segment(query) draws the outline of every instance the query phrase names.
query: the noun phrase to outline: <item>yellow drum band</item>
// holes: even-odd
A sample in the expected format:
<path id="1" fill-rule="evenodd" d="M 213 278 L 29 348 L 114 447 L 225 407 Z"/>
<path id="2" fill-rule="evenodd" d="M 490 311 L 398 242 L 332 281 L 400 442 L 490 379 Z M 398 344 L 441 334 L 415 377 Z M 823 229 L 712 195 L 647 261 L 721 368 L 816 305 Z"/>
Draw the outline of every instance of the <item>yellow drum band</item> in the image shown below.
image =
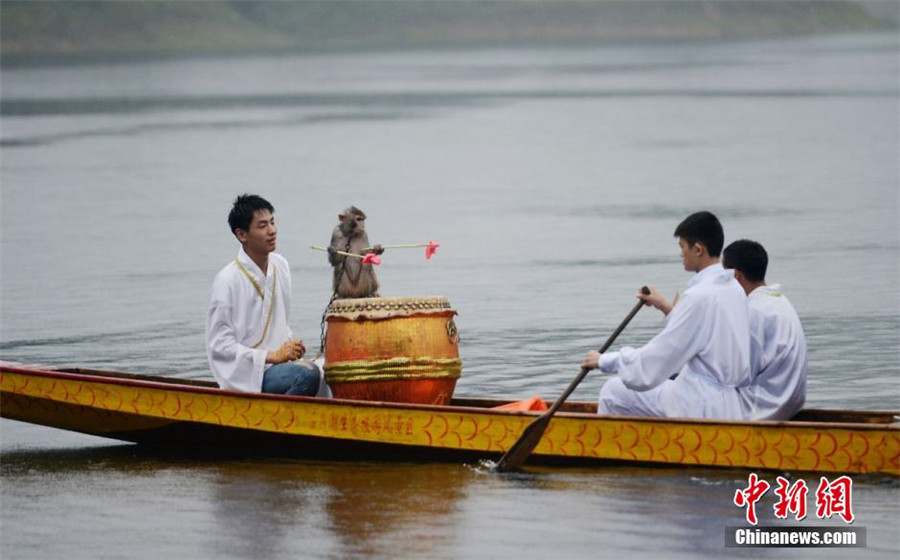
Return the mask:
<path id="1" fill-rule="evenodd" d="M 462 363 L 460 359 L 437 358 L 397 358 L 375 361 L 365 360 L 337 363 L 325 366 L 325 372 L 326 382 L 331 385 L 347 382 L 362 382 L 384 380 L 409 379 L 459 379 L 462 371 Z"/>

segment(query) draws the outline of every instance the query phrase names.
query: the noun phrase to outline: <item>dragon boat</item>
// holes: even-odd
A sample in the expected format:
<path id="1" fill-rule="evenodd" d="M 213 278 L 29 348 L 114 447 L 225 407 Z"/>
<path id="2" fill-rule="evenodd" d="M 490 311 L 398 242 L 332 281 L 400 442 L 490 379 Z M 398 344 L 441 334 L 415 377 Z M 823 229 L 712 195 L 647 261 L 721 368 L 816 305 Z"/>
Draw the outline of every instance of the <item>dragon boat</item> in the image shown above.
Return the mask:
<path id="1" fill-rule="evenodd" d="M 496 460 L 512 446 L 541 412 L 511 400 L 454 398 L 453 393 L 462 369 L 458 348 L 459 337 L 452 309 L 445 297 L 335 299 L 328 307 L 323 370 L 330 396 L 306 397 L 238 392 L 222 389 L 212 380 L 75 368 L 40 367 L 0 362 L 0 417 L 130 442 L 196 449 L 237 450 L 312 458 L 337 458 L 361 460 L 395 459 L 465 461 Z M 900 477 L 900 411 L 803 410 L 788 422 L 704 420 L 597 415 L 595 403 L 570 402 L 556 412 L 527 462 L 534 464 L 630 463 L 860 474 L 871 473 Z"/>
<path id="2" fill-rule="evenodd" d="M 241 393 L 220 389 L 213 381 L 77 368 L 48 368 L 0 362 L 0 417 L 141 444 L 248 451 L 318 459 L 458 461 L 497 460 L 541 412 L 495 408 L 510 404 L 509 400 L 452 398 L 442 405 Z M 729 421 L 596 415 L 595 403 L 570 402 L 555 415 L 527 464 L 583 465 L 613 463 L 638 463 L 646 465 L 692 466 L 851 474 L 875 473 L 900 478 L 900 411 L 803 410 L 790 421 Z"/>

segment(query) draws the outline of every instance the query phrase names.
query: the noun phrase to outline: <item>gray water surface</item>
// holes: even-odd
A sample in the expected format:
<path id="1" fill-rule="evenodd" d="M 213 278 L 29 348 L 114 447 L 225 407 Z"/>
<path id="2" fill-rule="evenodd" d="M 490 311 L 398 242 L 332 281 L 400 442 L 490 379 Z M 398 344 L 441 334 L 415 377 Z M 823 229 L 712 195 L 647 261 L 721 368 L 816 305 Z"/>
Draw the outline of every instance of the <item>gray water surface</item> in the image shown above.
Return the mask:
<path id="1" fill-rule="evenodd" d="M 554 399 L 574 376 L 586 350 L 600 345 L 631 308 L 637 287 L 648 282 L 670 295 L 687 283 L 672 231 L 692 211 L 709 208 L 722 219 L 728 242 L 745 237 L 761 241 L 770 253 L 769 281 L 781 283 L 802 318 L 810 350 L 809 407 L 900 409 L 900 233 L 898 229 L 898 38 L 890 35 L 850 35 L 770 41 L 557 49 L 418 52 L 207 59 L 2 71 L 2 250 L 0 254 L 0 356 L 6 360 L 207 378 L 203 331 L 210 280 L 238 251 L 225 222 L 232 198 L 241 191 L 258 192 L 275 204 L 280 251 L 293 266 L 292 328 L 315 349 L 332 276 L 325 255 L 307 247 L 326 244 L 340 210 L 352 203 L 366 210 L 373 244 L 441 243 L 437 256 L 427 262 L 418 250 L 388 251 L 378 271 L 385 296 L 444 295 L 458 311 L 464 371 L 456 395 Z M 502 477 L 473 465 L 315 463 L 254 458 L 183 457 L 5 420 L 0 422 L 2 487 L 0 555 L 5 558 L 344 558 L 353 557 L 506 558 L 809 557 L 809 549 L 724 549 L 723 527 L 743 524 L 743 511 L 730 503 L 748 473 L 673 469 L 536 470 Z M 900 549 L 898 484 L 863 478 L 854 485 L 856 525 L 868 528 L 867 558 L 894 558 Z M 620 337 L 619 344 L 641 345 L 662 327 L 660 314 L 645 309 Z M 571 398 L 594 401 L 605 377 L 592 373 Z M 844 557 L 842 550 L 815 550 L 816 557 Z"/>

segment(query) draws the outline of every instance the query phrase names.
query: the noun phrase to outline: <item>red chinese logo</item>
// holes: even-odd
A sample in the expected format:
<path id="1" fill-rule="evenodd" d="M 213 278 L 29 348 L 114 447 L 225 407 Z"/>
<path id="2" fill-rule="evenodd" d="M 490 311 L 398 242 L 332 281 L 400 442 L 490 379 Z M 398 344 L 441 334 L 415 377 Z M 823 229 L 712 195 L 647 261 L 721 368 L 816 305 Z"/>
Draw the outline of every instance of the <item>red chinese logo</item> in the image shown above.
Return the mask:
<path id="1" fill-rule="evenodd" d="M 852 489 L 852 480 L 847 476 L 843 476 L 830 483 L 825 477 L 821 478 L 820 483 L 816 492 L 816 515 L 820 518 L 829 518 L 833 515 L 840 515 L 846 523 L 851 523 L 854 518 L 852 511 L 851 497 Z"/>
<path id="2" fill-rule="evenodd" d="M 747 489 L 741 490 L 736 490 L 733 502 L 737 507 L 747 507 L 746 516 L 747 522 L 753 525 L 757 525 L 757 518 L 755 508 L 756 504 L 768 490 L 770 486 L 768 482 L 759 479 L 755 473 L 750 473 L 748 482 L 749 482 Z"/>
<path id="3" fill-rule="evenodd" d="M 822 476 L 816 492 L 816 516 L 820 519 L 830 518 L 837 514 L 847 523 L 852 523 L 854 519 L 852 508 L 852 480 L 847 476 L 842 476 L 830 482 Z M 799 522 L 807 516 L 807 500 L 809 489 L 805 480 L 797 480 L 792 484 L 786 479 L 780 476 L 776 479 L 777 487 L 774 491 L 778 499 L 774 506 L 775 518 L 786 519 L 791 512 Z M 746 508 L 746 521 L 755 526 L 758 522 L 755 506 L 770 488 L 770 484 L 758 478 L 754 472 L 748 476 L 748 487 L 736 490 L 733 500 L 734 505 Z"/>
<path id="4" fill-rule="evenodd" d="M 790 485 L 787 479 L 779 476 L 776 480 L 778 487 L 775 492 L 779 499 L 774 508 L 775 517 L 782 519 L 786 519 L 789 512 L 794 513 L 796 520 L 801 520 L 805 518 L 807 514 L 807 501 L 808 489 L 805 481 L 801 479 Z"/>

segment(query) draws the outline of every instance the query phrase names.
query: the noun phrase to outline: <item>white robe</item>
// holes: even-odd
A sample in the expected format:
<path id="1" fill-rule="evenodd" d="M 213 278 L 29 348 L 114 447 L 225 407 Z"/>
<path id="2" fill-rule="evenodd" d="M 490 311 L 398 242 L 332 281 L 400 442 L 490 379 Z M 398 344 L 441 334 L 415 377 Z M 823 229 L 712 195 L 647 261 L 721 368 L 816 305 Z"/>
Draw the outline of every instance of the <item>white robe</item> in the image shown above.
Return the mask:
<path id="1" fill-rule="evenodd" d="M 715 263 L 702 270 L 693 277 L 676 305 L 666 318 L 664 329 L 642 348 L 624 347 L 621 351 L 602 354 L 599 366 L 603 372 L 618 372 L 618 377 L 608 380 L 600 392 L 599 413 L 673 417 L 739 419 L 743 417 L 743 410 L 737 387 L 750 383 L 747 297 L 731 271 Z M 680 373 L 675 380 L 668 379 L 675 372 Z"/>
<path id="2" fill-rule="evenodd" d="M 236 258 L 254 278 L 265 295 L 262 299 L 253 284 L 235 262 L 229 263 L 217 274 L 212 285 L 206 331 L 208 360 L 216 380 L 222 388 L 247 392 L 261 392 L 264 371 L 271 365 L 265 363 L 267 352 L 276 350 L 286 341 L 294 337 L 288 325 L 291 300 L 291 274 L 287 260 L 275 253 L 269 253 L 268 270 L 264 273 L 241 248 Z M 272 311 L 269 327 L 258 347 L 252 347 L 261 339 L 271 307 Z"/>
<path id="3" fill-rule="evenodd" d="M 745 417 L 751 419 L 787 420 L 799 411 L 805 403 L 807 372 L 807 347 L 804 333 L 798 315 L 789 301 L 782 293 L 780 284 L 758 287 L 748 296 L 750 335 L 750 348 L 751 370 L 754 376 L 750 386 L 739 389 Z"/>

